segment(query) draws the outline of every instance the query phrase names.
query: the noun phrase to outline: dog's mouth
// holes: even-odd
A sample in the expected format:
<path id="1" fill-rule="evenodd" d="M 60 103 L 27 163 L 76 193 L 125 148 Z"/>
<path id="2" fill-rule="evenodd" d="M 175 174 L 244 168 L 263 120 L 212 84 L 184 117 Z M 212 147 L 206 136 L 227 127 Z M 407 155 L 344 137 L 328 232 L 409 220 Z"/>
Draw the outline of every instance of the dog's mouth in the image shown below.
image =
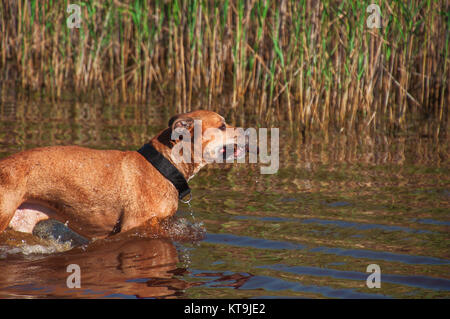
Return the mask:
<path id="1" fill-rule="evenodd" d="M 234 144 L 227 144 L 218 150 L 218 155 L 223 157 L 223 160 L 241 159 L 241 158 L 245 157 L 246 149 L 246 145 Z"/>

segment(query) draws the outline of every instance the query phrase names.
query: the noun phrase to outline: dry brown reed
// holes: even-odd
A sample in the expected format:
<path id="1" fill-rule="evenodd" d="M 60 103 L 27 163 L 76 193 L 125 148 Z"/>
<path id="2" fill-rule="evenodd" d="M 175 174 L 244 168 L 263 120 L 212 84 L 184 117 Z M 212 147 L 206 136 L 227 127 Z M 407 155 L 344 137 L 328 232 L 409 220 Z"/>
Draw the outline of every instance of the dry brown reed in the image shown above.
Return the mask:
<path id="1" fill-rule="evenodd" d="M 36 0 L 0 1 L 0 65 L 2 86 L 20 87 L 23 92 L 58 99 L 73 95 L 80 99 L 99 96 L 105 100 L 131 102 L 150 102 L 158 97 L 181 112 L 200 107 L 208 108 L 232 115 L 242 125 L 254 118 L 262 125 L 289 123 L 291 129 L 303 133 L 315 130 L 326 132 L 331 128 L 341 131 L 350 131 L 356 128 L 383 129 L 407 128 L 410 121 L 426 117 L 435 119 L 439 130 L 446 129 L 449 113 L 449 2 L 445 0 L 373 1 L 301 0 L 223 0 L 162 1 L 116 0 L 77 2 L 81 7 L 81 28 L 67 28 L 69 1 Z M 381 9 L 381 28 L 369 28 L 366 23 L 371 13 L 365 10 L 374 1 Z"/>

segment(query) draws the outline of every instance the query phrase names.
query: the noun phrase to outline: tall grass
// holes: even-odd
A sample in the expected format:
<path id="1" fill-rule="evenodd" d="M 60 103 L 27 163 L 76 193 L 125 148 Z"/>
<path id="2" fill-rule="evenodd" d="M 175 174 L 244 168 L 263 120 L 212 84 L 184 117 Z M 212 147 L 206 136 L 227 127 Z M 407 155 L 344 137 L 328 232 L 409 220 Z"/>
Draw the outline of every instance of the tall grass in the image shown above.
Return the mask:
<path id="1" fill-rule="evenodd" d="M 1 1 L 0 5 L 0 65 L 2 86 L 20 86 L 25 92 L 42 94 L 56 100 L 73 91 L 79 96 L 97 96 L 114 101 L 147 102 L 158 97 L 181 112 L 200 107 L 231 113 L 242 125 L 248 118 L 256 118 L 263 124 L 275 124 L 287 120 L 292 130 L 303 132 L 335 128 L 339 131 L 348 131 L 357 128 L 380 129 L 407 128 L 409 121 L 424 117 L 436 118 L 439 128 L 446 130 L 449 114 L 449 50 L 450 8 L 447 0 L 374 1 L 300 0 L 208 0 L 172 1 L 114 0 L 79 2 L 82 12 L 81 29 L 69 29 L 66 24 L 68 1 L 37 0 Z M 368 28 L 366 24 L 369 14 L 366 9 L 372 2 L 379 3 L 382 15 L 382 28 Z"/>

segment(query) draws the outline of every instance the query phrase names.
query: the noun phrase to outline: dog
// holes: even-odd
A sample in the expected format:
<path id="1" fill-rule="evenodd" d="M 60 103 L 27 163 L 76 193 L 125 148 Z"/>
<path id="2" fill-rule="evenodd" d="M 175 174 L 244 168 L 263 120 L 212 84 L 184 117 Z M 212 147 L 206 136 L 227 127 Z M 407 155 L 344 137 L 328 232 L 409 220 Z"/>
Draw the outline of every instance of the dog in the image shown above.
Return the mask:
<path id="1" fill-rule="evenodd" d="M 90 239 L 103 238 L 138 227 L 156 227 L 176 213 L 179 199 L 190 193 L 187 183 L 198 171 L 213 159 L 221 157 L 228 159 L 230 155 L 225 153 L 225 147 L 232 147 L 232 158 L 242 157 L 246 145 L 237 143 L 241 139 L 219 114 L 211 111 L 198 110 L 192 112 L 176 115 L 169 120 L 168 127 L 160 132 L 138 151 L 97 150 L 76 146 L 54 146 L 31 149 L 17 153 L 0 160 L 0 232 L 9 227 L 17 231 L 32 233 L 34 226 L 40 221 L 51 219 L 64 223 L 75 232 Z M 196 123 L 201 122 L 201 134 L 193 139 L 187 139 L 185 132 L 192 136 Z M 203 133 L 213 127 L 217 134 L 207 136 Z M 195 151 L 196 145 L 201 145 L 202 152 L 200 158 Z M 188 160 L 180 160 L 179 156 L 187 156 Z"/>

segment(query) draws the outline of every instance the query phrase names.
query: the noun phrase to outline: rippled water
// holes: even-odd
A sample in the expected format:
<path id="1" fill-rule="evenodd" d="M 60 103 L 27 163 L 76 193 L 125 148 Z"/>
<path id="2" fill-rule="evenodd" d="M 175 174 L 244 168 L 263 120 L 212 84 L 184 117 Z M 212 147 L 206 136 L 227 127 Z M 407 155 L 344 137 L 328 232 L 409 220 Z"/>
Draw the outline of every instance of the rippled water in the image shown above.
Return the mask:
<path id="1" fill-rule="evenodd" d="M 177 220 L 173 226 L 174 231 L 189 234 L 182 240 L 154 238 L 140 231 L 134 231 L 94 242 L 88 246 L 72 249 L 9 230 L 0 235 L 0 298 L 43 298 L 47 297 L 118 298 L 248 298 L 271 297 L 354 298 L 450 298 L 450 200 L 449 149 L 448 140 L 437 139 L 426 132 L 426 126 L 419 125 L 408 132 L 393 137 L 375 133 L 354 135 L 333 133 L 304 140 L 289 136 L 281 130 L 280 169 L 276 175 L 261 175 L 258 164 L 216 165 L 202 171 L 190 182 L 193 193 L 192 208 L 180 203 Z M 45 145 L 76 144 L 95 148 L 136 149 L 166 124 L 172 113 L 160 107 L 149 106 L 67 103 L 51 104 L 35 102 L 19 103 L 14 101 L 2 103 L 0 107 L 0 158 L 27 148 Z M 368 264 L 379 264 L 381 271 L 381 288 L 371 289 L 366 286 Z M 81 272 L 81 289 L 69 289 L 66 284 L 69 264 L 79 264 Z"/>

